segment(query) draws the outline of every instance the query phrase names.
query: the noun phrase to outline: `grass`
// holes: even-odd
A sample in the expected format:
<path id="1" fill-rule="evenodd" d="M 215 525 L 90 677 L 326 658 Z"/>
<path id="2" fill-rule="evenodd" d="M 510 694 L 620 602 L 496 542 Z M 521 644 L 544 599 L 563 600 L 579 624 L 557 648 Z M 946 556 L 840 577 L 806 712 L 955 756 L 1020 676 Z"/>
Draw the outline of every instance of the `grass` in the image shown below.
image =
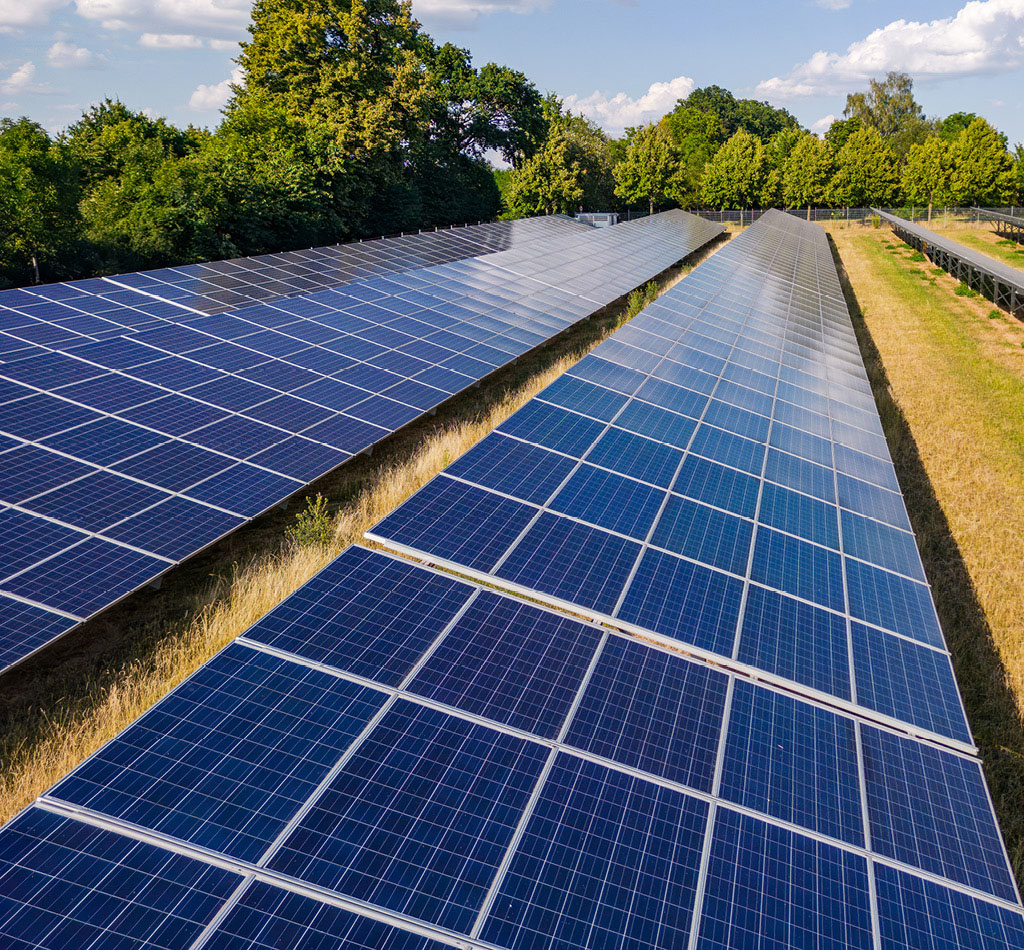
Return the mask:
<path id="1" fill-rule="evenodd" d="M 236 636 L 289 595 L 351 543 L 361 541 L 364 532 L 566 370 L 661 292 L 674 284 L 702 258 L 721 246 L 720 242 L 625 300 L 608 308 L 491 377 L 477 389 L 439 408 L 437 414 L 402 430 L 368 456 L 360 456 L 313 485 L 298 514 L 281 511 L 262 517 L 167 575 L 158 591 L 147 590 L 132 596 L 4 676 L 0 693 L 0 824 L 10 818 L 143 713 Z"/>
<path id="2" fill-rule="evenodd" d="M 832 235 L 843 262 L 855 324 L 891 450 L 953 658 L 959 684 L 1018 880 L 1024 880 L 1024 729 L 1020 715 L 1024 693 L 1024 449 L 1024 329 L 1016 321 L 988 319 L 992 308 L 988 301 L 955 296 L 956 281 L 946 276 L 932 285 L 917 279 L 918 266 L 890 257 L 877 235 L 863 230 Z"/>

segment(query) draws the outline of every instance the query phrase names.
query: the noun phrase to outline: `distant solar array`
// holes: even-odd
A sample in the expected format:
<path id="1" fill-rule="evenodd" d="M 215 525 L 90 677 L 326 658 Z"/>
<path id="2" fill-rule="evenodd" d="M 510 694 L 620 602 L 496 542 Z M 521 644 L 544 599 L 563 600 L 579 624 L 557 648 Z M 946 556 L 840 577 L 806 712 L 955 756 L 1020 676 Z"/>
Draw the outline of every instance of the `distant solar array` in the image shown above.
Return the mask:
<path id="1" fill-rule="evenodd" d="M 396 430 L 665 269 L 715 236 L 720 228 L 677 211 L 605 231 L 585 229 L 566 219 L 520 222 L 510 231 L 484 225 L 476 251 L 511 245 L 501 252 L 404 271 L 399 268 L 471 252 L 474 227 L 376 243 L 361 266 L 348 260 L 370 244 L 322 251 L 336 266 L 321 273 L 321 281 L 341 281 L 365 270 L 380 274 L 308 293 L 298 279 L 285 288 L 280 270 L 287 255 L 0 292 L 0 669 L 14 663 Z M 218 296 L 207 271 L 250 274 L 250 284 Z M 215 312 L 242 293 L 259 302 L 227 312 Z"/>
<path id="2" fill-rule="evenodd" d="M 983 778 L 963 717 L 938 627 L 913 597 L 895 598 L 921 569 L 888 459 L 824 235 L 807 223 L 770 213 L 516 415 L 506 434 L 489 438 L 375 529 L 386 540 L 431 522 L 449 546 L 442 559 L 425 545 L 415 550 L 508 588 L 507 574 L 482 569 L 548 513 L 557 519 L 532 551 L 531 596 L 571 604 L 574 617 L 391 555 L 355 547 L 347 551 L 0 831 L 0 935 L 16 947 L 295 948 L 299 950 L 522 948 L 917 950 L 1024 948 L 1024 916 Z M 642 623 L 593 606 L 626 601 L 635 578 L 645 576 Z M 451 481 L 480 491 L 439 514 L 437 487 Z M 672 537 L 700 538 L 705 546 L 680 552 L 653 539 L 668 512 Z M 881 621 L 914 603 L 917 636 Z M 877 614 L 859 619 L 852 590 L 874 590 Z M 724 528 L 718 514 L 745 520 L 747 532 Z M 644 537 L 631 562 L 617 543 Z M 702 425 L 723 434 L 698 441 Z"/>
<path id="3" fill-rule="evenodd" d="M 977 251 L 936 233 L 921 225 L 882 211 L 876 211 L 892 228 L 895 234 L 911 246 L 927 255 L 929 259 L 946 270 L 953 276 L 989 297 L 995 303 L 1015 316 L 1024 317 L 1024 272 L 1000 261 L 981 251 Z"/>
<path id="4" fill-rule="evenodd" d="M 996 226 L 997 233 L 1006 238 L 1010 238 L 1018 242 L 1024 241 L 1024 217 L 1017 214 L 1011 214 L 989 209 L 976 207 L 972 209 L 979 220 L 985 220 L 993 222 Z"/>

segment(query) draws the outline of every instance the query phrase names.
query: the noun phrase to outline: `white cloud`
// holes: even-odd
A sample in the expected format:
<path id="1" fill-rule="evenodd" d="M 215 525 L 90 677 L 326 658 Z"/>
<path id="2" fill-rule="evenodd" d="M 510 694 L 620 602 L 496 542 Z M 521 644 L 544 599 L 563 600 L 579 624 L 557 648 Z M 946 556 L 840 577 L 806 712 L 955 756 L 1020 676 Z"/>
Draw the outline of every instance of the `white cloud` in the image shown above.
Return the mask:
<path id="1" fill-rule="evenodd" d="M 836 120 L 835 114 L 829 114 L 814 122 L 810 127 L 811 131 L 821 135 L 829 130 Z"/>
<path id="2" fill-rule="evenodd" d="M 146 48 L 167 49 L 201 48 L 204 44 L 202 38 L 189 34 L 147 33 L 142 34 L 139 40 L 139 45 Z"/>
<path id="3" fill-rule="evenodd" d="M 75 46 L 71 43 L 63 41 L 58 41 L 49 48 L 47 54 L 47 61 L 50 66 L 58 68 L 87 68 L 103 65 L 104 58 L 85 48 Z"/>
<path id="4" fill-rule="evenodd" d="M 98 22 L 106 29 L 136 29 L 149 34 L 180 34 L 183 26 L 192 35 L 242 34 L 249 20 L 251 0 L 75 0 L 77 12 L 84 18 Z"/>
<path id="5" fill-rule="evenodd" d="M 237 51 L 239 46 L 239 41 L 235 40 L 227 40 L 211 39 L 208 44 L 211 49 L 222 51 Z"/>
<path id="6" fill-rule="evenodd" d="M 46 24 L 54 11 L 66 5 L 70 0 L 0 0 L 0 32 L 9 32 L 15 29 L 26 27 L 40 26 Z"/>
<path id="7" fill-rule="evenodd" d="M 776 101 L 809 96 L 841 94 L 873 77 L 879 77 L 890 70 L 906 71 L 916 78 L 960 76 L 1007 71 L 1024 65 L 1024 0 L 970 0 L 954 16 L 925 22 L 897 20 L 854 43 L 842 54 L 819 51 L 786 76 L 768 79 L 757 85 L 757 93 Z"/>
<path id="8" fill-rule="evenodd" d="M 26 62 L 15 69 L 11 75 L 0 80 L 0 93 L 12 96 L 17 96 L 23 94 L 47 94 L 56 91 L 50 85 L 35 83 L 34 79 L 36 67 L 33 62 Z"/>
<path id="9" fill-rule="evenodd" d="M 197 111 L 214 111 L 223 108 L 231 97 L 231 85 L 239 83 L 242 78 L 242 70 L 236 67 L 229 78 L 215 84 L 200 84 L 193 92 L 188 103 L 191 108 Z"/>
<path id="10" fill-rule="evenodd" d="M 814 0 L 819 7 L 829 10 L 838 10 L 847 9 L 851 4 L 852 0 Z"/>
<path id="11" fill-rule="evenodd" d="M 653 83 L 645 94 L 635 99 L 622 92 L 610 97 L 597 91 L 588 96 L 570 95 L 564 99 L 567 108 L 580 112 L 592 119 L 608 132 L 618 135 L 627 127 L 658 120 L 675 106 L 677 100 L 686 97 L 694 88 L 694 80 L 684 75 L 666 82 Z"/>
<path id="12" fill-rule="evenodd" d="M 481 14 L 489 14 L 503 12 L 526 14 L 549 7 L 551 0 L 413 0 L 414 15 L 428 17 L 462 27 L 472 26 Z"/>

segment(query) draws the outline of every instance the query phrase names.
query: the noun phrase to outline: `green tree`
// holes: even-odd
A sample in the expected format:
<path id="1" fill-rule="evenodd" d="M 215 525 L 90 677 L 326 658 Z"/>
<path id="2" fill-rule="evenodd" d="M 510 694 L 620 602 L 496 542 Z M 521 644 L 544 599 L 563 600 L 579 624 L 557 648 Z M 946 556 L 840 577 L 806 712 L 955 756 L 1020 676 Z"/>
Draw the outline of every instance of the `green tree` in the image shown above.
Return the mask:
<path id="1" fill-rule="evenodd" d="M 902 174 L 902 186 L 905 199 L 915 205 L 928 205 L 928 221 L 932 218 L 933 205 L 937 203 L 945 205 L 951 202 L 951 180 L 953 161 L 953 150 L 949 142 L 940 135 L 935 135 L 918 144 L 911 147 Z"/>
<path id="2" fill-rule="evenodd" d="M 834 121 L 825 134 L 824 141 L 835 157 L 851 135 L 863 127 L 862 121 L 858 118 L 848 118 Z"/>
<path id="3" fill-rule="evenodd" d="M 900 159 L 906 156 L 911 146 L 924 140 L 933 127 L 926 119 L 922 108 L 915 99 L 913 93 L 913 81 L 907 73 L 891 71 L 883 81 L 871 79 L 868 91 L 848 95 L 843 116 L 858 119 L 864 127 L 876 130 L 890 144 L 896 157 Z"/>
<path id="4" fill-rule="evenodd" d="M 764 149 L 760 139 L 741 129 L 735 133 L 718 151 L 706 168 L 701 183 L 701 197 L 706 205 L 719 208 L 745 208 L 752 207 L 761 194 L 763 187 Z"/>
<path id="5" fill-rule="evenodd" d="M 676 168 L 673 187 L 673 197 L 683 208 L 699 204 L 699 187 L 704 168 L 713 157 L 725 138 L 720 121 L 716 115 L 691 107 L 682 107 L 674 110 L 662 118 L 660 125 L 666 134 L 675 158 Z"/>
<path id="6" fill-rule="evenodd" d="M 70 255 L 76 239 L 80 190 L 77 169 L 67 151 L 60 143 L 54 143 L 40 125 L 24 117 L 18 120 L 0 119 L 0 280 L 12 284 L 59 279 L 64 276 L 76 276 L 70 266 Z"/>
<path id="7" fill-rule="evenodd" d="M 672 198 L 675 165 L 666 136 L 658 125 L 650 124 L 639 128 L 629 130 L 627 149 L 622 160 L 614 166 L 614 175 L 616 182 L 615 194 L 629 204 L 647 202 L 650 213 L 654 213 L 655 205 L 664 203 Z"/>
<path id="8" fill-rule="evenodd" d="M 1015 193 L 1012 200 L 1015 205 L 1024 204 L 1024 144 L 1017 144 L 1015 151 Z"/>
<path id="9" fill-rule="evenodd" d="M 721 127 L 721 143 L 741 129 L 766 141 L 778 132 L 788 128 L 799 128 L 799 123 L 788 111 L 772 107 L 768 103 L 749 99 L 738 99 L 729 91 L 715 85 L 696 89 L 685 99 L 678 102 L 675 111 L 693 109 L 715 116 Z"/>
<path id="10" fill-rule="evenodd" d="M 792 129 L 786 129 L 775 134 L 765 145 L 764 181 L 760 198 L 760 202 L 763 207 L 778 207 L 784 205 L 784 193 L 783 188 L 786 164 L 794 148 L 802 137 L 802 133 Z"/>
<path id="11" fill-rule="evenodd" d="M 836 156 L 836 169 L 829 191 L 829 198 L 835 205 L 847 207 L 882 206 L 890 205 L 895 201 L 898 191 L 898 177 L 896 159 L 889 145 L 875 127 L 865 127 L 851 135 Z"/>
<path id="12" fill-rule="evenodd" d="M 943 119 L 938 123 L 936 131 L 941 138 L 948 142 L 954 141 L 964 129 L 968 127 L 978 116 L 974 113 L 956 112 Z"/>
<path id="13" fill-rule="evenodd" d="M 951 146 L 952 156 L 952 173 L 950 183 L 951 196 L 954 203 L 964 205 L 997 205 L 1008 201 L 1014 192 L 1014 161 L 1006 149 L 1005 138 L 982 118 L 976 118 L 959 134 Z"/>
<path id="14" fill-rule="evenodd" d="M 792 149 L 784 166 L 783 197 L 787 207 L 807 207 L 810 220 L 810 208 L 824 204 L 832 172 L 832 154 L 827 144 L 816 136 L 808 133 L 802 136 Z"/>

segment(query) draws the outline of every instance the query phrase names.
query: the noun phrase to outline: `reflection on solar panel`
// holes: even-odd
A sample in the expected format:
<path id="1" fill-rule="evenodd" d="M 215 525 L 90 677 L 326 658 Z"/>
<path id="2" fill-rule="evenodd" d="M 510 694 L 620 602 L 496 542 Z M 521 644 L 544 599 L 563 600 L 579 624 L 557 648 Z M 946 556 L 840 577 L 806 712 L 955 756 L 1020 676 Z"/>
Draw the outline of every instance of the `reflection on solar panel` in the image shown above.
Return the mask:
<path id="1" fill-rule="evenodd" d="M 932 261 L 945 269 L 954 277 L 982 292 L 994 302 L 1016 316 L 1024 317 L 1024 271 L 1010 266 L 981 251 L 977 251 L 936 233 L 921 225 L 885 212 L 877 211 L 881 218 L 890 224 L 895 234 L 910 245 L 928 256 Z M 1002 216 L 1007 221 L 1020 220 Z"/>
<path id="2" fill-rule="evenodd" d="M 378 552 L 354 546 L 0 831 L 0 940 L 25 948 L 78 945 L 131 947 L 472 948 L 745 948 L 749 946 L 871 948 L 876 929 L 884 947 L 1024 947 L 1024 922 L 976 759 L 820 705 L 750 677 Z"/>
<path id="3" fill-rule="evenodd" d="M 677 211 L 599 232 L 560 218 L 491 225 L 308 252 L 0 292 L 0 575 L 0 670 L 22 658 L 451 397 L 650 278 L 713 238 L 721 228 Z"/>
<path id="4" fill-rule="evenodd" d="M 904 712 L 939 698 L 944 649 L 847 615 L 845 577 L 848 554 L 833 460 L 831 501 L 784 482 L 734 468 L 735 442 L 709 438 L 727 457 L 696 455 L 692 440 L 703 425 L 795 459 L 799 444 L 825 462 L 815 442 L 772 442 L 775 420 L 828 441 L 874 419 L 866 434 L 879 433 L 826 246 L 814 226 L 769 214 L 612 339 L 623 345 L 600 371 L 629 392 L 573 374 L 552 388 L 558 401 L 537 400 L 511 421 L 520 436 L 491 436 L 435 483 L 461 485 L 458 514 L 420 530 L 442 496 L 426 489 L 377 530 L 450 540 L 470 558 L 503 557 L 547 516 L 535 566 L 523 556 L 514 569 L 548 599 L 547 569 L 576 597 L 574 616 L 386 554 L 353 547 L 0 831 L 0 936 L 26 947 L 55 947 L 71 933 L 111 933 L 124 946 L 359 948 L 651 948 L 709 950 L 760 948 L 1024 948 L 1024 916 L 985 786 L 953 684 L 923 725 Z M 716 351 L 715 383 L 668 387 L 723 402 L 713 427 L 701 411 L 683 448 L 673 445 L 671 419 L 637 408 L 632 393 L 669 393 L 638 372 L 611 372 L 637 342 L 672 359 L 675 380 Z M 766 573 L 794 587 L 830 564 L 807 549 L 840 557 L 841 611 L 832 607 L 831 569 L 802 595 L 752 580 L 760 534 L 800 542 L 799 548 L 773 541 L 764 559 Z M 568 447 L 597 444 L 624 417 L 638 425 L 581 489 Z M 743 388 L 771 396 L 767 426 L 738 414 Z M 636 612 L 659 622 L 650 628 L 618 619 L 629 585 L 640 580 Z M 688 503 L 672 515 L 672 548 L 653 545 L 657 525 L 675 497 Z M 594 417 L 557 407 L 604 387 Z M 596 603 L 612 603 L 604 626 L 580 618 Z M 797 390 L 825 399 L 824 418 L 816 421 Z M 738 544 L 748 552 L 740 571 L 719 559 Z M 747 533 L 726 531 L 719 515 L 749 522 Z M 686 316 L 679 299 L 690 294 L 705 301 Z M 667 449 L 676 452 L 672 478 L 663 479 Z M 544 504 L 573 483 L 562 507 Z M 869 451 L 851 479 L 873 470 Z M 871 510 L 852 512 L 894 531 Z M 650 519 L 648 488 L 661 500 Z M 886 558 L 909 549 L 887 543 Z M 875 584 L 878 597 L 899 588 Z"/>
<path id="5" fill-rule="evenodd" d="M 783 934 L 779 946 L 871 946 L 871 908 L 880 900 L 870 869 L 898 862 L 952 888 L 925 914 L 919 901 L 902 909 L 906 946 L 974 946 L 933 932 L 930 917 L 955 919 L 954 929 L 989 934 L 978 946 L 1020 946 L 1022 925 L 1015 915 L 987 928 L 972 917 L 1019 903 L 948 657 L 825 236 L 819 229 L 781 214 L 769 214 L 686 278 L 372 530 L 368 536 L 395 549 L 707 660 L 740 678 L 730 695 L 712 793 L 731 807 L 717 809 L 696 946 L 743 947 L 769 932 Z M 736 807 L 801 833 L 769 833 Z M 597 748 L 607 745 L 596 721 L 583 719 Z M 804 906 L 791 895 L 796 881 L 809 889 Z M 848 860 L 850 848 L 868 855 L 868 865 Z M 844 888 L 844 906 L 822 905 Z M 884 946 L 893 930 L 887 923 L 878 933 Z M 673 732 L 662 727 L 663 755 Z"/>

